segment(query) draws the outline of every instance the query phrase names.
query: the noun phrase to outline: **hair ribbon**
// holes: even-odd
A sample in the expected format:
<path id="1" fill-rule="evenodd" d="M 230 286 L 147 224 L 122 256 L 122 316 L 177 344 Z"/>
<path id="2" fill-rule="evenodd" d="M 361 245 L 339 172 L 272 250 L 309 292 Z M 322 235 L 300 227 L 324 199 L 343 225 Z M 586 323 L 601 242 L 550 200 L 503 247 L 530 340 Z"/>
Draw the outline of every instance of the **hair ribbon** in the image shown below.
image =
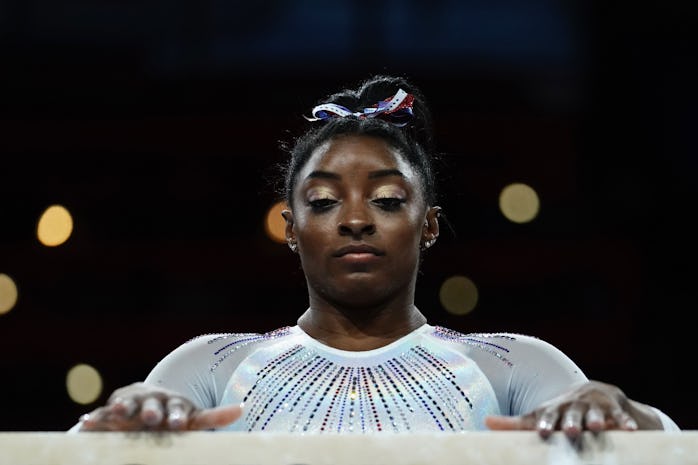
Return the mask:
<path id="1" fill-rule="evenodd" d="M 332 103 L 327 103 L 315 106 L 312 111 L 312 117 L 305 117 L 309 121 L 327 120 L 328 118 L 353 116 L 360 119 L 380 117 L 384 118 L 393 124 L 399 127 L 405 126 L 413 114 L 413 108 L 414 96 L 401 89 L 399 89 L 395 95 L 379 102 L 373 106 L 365 108 L 361 111 L 353 112 L 344 106 Z"/>

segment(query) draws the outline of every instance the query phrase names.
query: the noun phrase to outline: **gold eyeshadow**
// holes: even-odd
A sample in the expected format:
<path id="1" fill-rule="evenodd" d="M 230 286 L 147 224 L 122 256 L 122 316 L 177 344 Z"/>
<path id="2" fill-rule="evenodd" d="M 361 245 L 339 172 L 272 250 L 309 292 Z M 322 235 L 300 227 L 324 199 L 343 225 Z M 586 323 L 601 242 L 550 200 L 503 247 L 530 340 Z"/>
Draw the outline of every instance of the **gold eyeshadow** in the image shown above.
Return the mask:
<path id="1" fill-rule="evenodd" d="M 332 189 L 325 187 L 314 187 L 309 189 L 307 193 L 307 201 L 313 201 L 323 199 L 335 199 L 334 191 Z"/>
<path id="2" fill-rule="evenodd" d="M 382 186 L 374 191 L 374 198 L 405 198 L 406 196 L 404 189 L 398 187 L 393 185 L 389 186 Z"/>

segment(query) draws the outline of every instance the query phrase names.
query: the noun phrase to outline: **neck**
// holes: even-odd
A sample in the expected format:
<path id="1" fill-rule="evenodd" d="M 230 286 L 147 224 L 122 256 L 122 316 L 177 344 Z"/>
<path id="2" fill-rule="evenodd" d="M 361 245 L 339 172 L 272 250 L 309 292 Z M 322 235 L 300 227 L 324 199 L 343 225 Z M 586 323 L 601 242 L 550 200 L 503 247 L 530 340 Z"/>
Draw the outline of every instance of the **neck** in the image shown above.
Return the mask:
<path id="1" fill-rule="evenodd" d="M 358 351 L 372 350 L 389 344 L 413 331 L 427 322 L 426 318 L 414 305 L 398 310 L 383 309 L 380 311 L 364 312 L 358 315 L 350 310 L 345 311 L 335 308 L 320 308 L 312 306 L 298 319 L 298 324 L 301 329 L 315 339 L 331 347 L 343 350 Z"/>

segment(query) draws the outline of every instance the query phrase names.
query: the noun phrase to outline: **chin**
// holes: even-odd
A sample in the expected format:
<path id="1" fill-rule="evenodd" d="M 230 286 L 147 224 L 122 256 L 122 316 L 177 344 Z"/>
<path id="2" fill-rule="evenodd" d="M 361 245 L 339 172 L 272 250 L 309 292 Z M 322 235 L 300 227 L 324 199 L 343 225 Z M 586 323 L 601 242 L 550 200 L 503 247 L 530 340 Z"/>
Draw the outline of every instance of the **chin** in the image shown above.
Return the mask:
<path id="1" fill-rule="evenodd" d="M 386 283 L 382 285 L 378 283 L 375 277 L 369 277 L 365 279 L 354 279 L 343 281 L 341 285 L 335 287 L 333 293 L 337 301 L 343 302 L 348 306 L 354 306 L 358 307 L 365 306 L 374 306 L 386 301 L 390 296 L 394 294 L 393 283 Z"/>

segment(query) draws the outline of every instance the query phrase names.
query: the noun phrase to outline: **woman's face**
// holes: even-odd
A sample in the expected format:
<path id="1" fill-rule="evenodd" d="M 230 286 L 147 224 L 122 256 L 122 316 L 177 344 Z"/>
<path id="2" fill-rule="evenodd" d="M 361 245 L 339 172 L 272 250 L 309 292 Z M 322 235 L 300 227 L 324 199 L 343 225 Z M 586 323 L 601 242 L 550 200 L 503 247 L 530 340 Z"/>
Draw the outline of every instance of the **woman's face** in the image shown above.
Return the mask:
<path id="1" fill-rule="evenodd" d="M 344 135 L 333 138 L 315 150 L 307 163 L 300 172 L 293 196 L 292 210 L 284 213 L 287 223 L 286 237 L 297 243 L 298 251 L 311 293 L 327 301 L 346 306 L 377 305 L 404 292 L 413 293 L 419 264 L 420 242 L 433 239 L 438 235 L 438 223 L 435 209 L 428 209 L 424 202 L 420 180 L 417 174 L 398 152 L 380 138 L 368 136 Z"/>

